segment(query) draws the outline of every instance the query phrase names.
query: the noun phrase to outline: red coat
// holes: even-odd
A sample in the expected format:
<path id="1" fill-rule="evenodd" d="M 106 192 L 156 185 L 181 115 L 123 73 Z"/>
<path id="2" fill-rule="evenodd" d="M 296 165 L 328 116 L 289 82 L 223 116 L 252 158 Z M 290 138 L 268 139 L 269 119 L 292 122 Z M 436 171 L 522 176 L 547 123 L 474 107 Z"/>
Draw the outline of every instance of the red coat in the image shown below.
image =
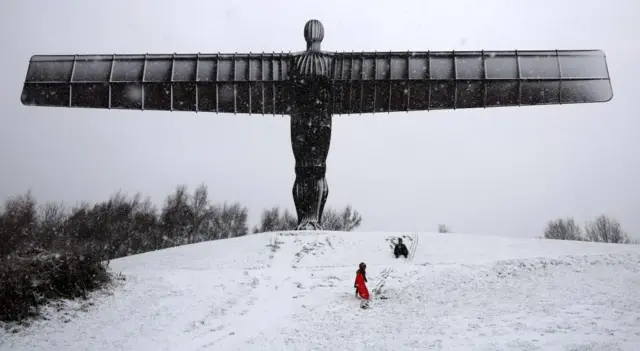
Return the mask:
<path id="1" fill-rule="evenodd" d="M 362 299 L 368 300 L 369 298 L 369 292 L 367 288 L 365 278 L 362 273 L 358 270 L 356 277 L 355 285 L 359 295 Z"/>

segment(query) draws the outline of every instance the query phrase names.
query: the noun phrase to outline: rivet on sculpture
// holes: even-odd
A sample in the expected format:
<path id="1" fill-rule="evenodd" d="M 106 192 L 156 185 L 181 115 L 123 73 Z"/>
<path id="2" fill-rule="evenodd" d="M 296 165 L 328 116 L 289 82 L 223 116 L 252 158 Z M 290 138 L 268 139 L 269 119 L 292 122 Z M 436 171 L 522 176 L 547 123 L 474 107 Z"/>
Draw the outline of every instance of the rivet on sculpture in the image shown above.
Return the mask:
<path id="1" fill-rule="evenodd" d="M 608 102 L 613 94 L 604 53 L 599 50 L 500 51 L 323 52 L 320 46 L 324 36 L 324 28 L 318 20 L 310 20 L 304 26 L 304 35 L 307 45 L 305 51 L 292 53 L 176 54 L 112 55 L 36 55 L 31 58 L 21 97 L 23 105 L 36 106 L 67 107 L 285 115 L 291 115 L 291 140 L 295 162 L 296 179 L 293 188 L 293 196 L 298 218 L 298 229 L 321 229 L 322 214 L 328 194 L 326 163 L 331 137 L 332 115 L 510 106 Z"/>

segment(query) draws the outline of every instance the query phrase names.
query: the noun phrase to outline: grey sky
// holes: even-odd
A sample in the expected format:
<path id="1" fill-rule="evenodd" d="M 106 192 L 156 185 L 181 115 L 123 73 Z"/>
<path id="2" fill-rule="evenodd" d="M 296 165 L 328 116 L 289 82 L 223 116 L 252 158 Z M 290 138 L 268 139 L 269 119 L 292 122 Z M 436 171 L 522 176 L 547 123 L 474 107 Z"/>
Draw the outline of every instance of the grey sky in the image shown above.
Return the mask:
<path id="1" fill-rule="evenodd" d="M 141 192 L 160 204 L 177 184 L 185 183 L 192 188 L 204 181 L 215 201 L 239 201 L 249 206 L 251 223 L 258 220 L 262 208 L 279 205 L 293 209 L 291 190 L 294 179 L 294 161 L 289 141 L 289 117 L 40 108 L 22 106 L 19 98 L 31 54 L 164 53 L 294 51 L 304 50 L 303 27 L 308 18 L 320 19 L 325 26 L 324 50 L 421 50 L 602 49 L 606 52 L 614 93 L 613 101 L 603 104 L 401 113 L 335 117 L 327 177 L 330 189 L 327 206 L 340 207 L 350 203 L 364 215 L 362 231 L 435 231 L 438 223 L 445 223 L 458 232 L 530 237 L 540 235 L 548 219 L 573 215 L 580 223 L 603 213 L 616 217 L 631 235 L 640 238 L 640 122 L 637 105 L 640 47 L 638 42 L 640 3 L 636 0 L 593 1 L 577 0 L 358 1 L 326 0 L 320 8 L 315 1 L 210 1 L 122 0 L 99 1 L 65 0 L 5 0 L 0 7 L 0 63 L 4 77 L 0 89 L 0 166 L 0 200 L 31 189 L 39 201 L 101 201 L 119 189 L 131 194 Z"/>

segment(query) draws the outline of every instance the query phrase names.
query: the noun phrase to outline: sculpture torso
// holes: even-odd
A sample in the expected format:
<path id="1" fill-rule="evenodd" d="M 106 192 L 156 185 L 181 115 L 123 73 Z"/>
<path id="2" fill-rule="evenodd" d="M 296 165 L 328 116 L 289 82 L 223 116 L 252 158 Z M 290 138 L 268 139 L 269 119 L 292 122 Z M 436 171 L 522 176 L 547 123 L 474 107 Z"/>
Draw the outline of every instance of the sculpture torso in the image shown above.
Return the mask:
<path id="1" fill-rule="evenodd" d="M 328 187 L 325 176 L 326 172 L 326 160 L 330 146 L 331 132 L 331 82 L 329 77 L 330 59 L 327 55 L 315 50 L 320 48 L 313 41 L 307 40 L 309 50 L 294 58 L 292 84 L 291 140 L 296 164 L 296 178 L 293 189 L 293 195 L 298 218 L 298 229 L 321 229 L 321 218 L 328 194 Z M 316 34 L 323 32 L 316 27 Z M 305 35 L 308 39 L 307 30 L 308 25 L 305 29 Z"/>

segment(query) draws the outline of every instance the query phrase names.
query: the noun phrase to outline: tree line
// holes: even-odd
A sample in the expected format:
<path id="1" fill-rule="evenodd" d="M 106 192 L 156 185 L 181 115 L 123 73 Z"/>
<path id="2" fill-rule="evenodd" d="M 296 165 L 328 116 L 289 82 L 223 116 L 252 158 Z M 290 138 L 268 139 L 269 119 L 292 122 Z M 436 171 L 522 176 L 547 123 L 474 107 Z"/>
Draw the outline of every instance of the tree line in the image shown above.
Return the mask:
<path id="1" fill-rule="evenodd" d="M 105 259 L 109 259 L 187 244 L 243 236 L 250 233 L 248 225 L 248 207 L 238 203 L 213 203 L 209 197 L 207 187 L 202 183 L 191 194 L 185 185 L 178 186 L 173 193 L 167 196 L 161 209 L 157 209 L 148 198 L 143 199 L 140 194 L 129 197 L 118 192 L 107 200 L 90 205 L 84 202 L 69 208 L 61 203 L 47 203 L 39 206 L 30 192 L 8 199 L 0 212 L 0 239 L 4 243 L 0 248 L 0 257 L 27 249 L 56 250 L 80 246 L 89 249 L 101 251 Z M 273 231 L 294 230 L 298 219 L 288 210 L 281 211 L 279 206 L 263 210 L 259 224 L 253 227 L 252 233 Z M 326 230 L 351 231 L 361 225 L 362 216 L 349 205 L 342 210 L 324 209 L 323 224 Z"/>
<path id="2" fill-rule="evenodd" d="M 544 238 L 548 239 L 565 240 L 586 241 L 607 243 L 628 244 L 640 244 L 639 239 L 632 239 L 629 234 L 622 230 L 620 222 L 614 218 L 605 215 L 601 215 L 596 218 L 585 223 L 584 229 L 570 217 L 557 219 L 549 221 L 544 232 Z"/>
<path id="3" fill-rule="evenodd" d="M 209 197 L 207 187 L 202 183 L 191 194 L 185 185 L 180 185 L 166 198 L 162 207 L 158 210 L 149 199 L 137 194 L 130 197 L 118 192 L 107 200 L 91 205 L 85 201 L 70 208 L 61 203 L 38 204 L 31 192 L 7 199 L 0 210 L 0 321 L 21 321 L 38 314 L 39 305 L 61 298 L 86 297 L 89 292 L 109 283 L 112 277 L 107 271 L 108 261 L 115 258 L 188 244 L 243 236 L 250 233 L 248 225 L 248 207 L 238 203 L 213 203 Z M 297 218 L 287 210 L 281 211 L 279 206 L 263 210 L 259 224 L 252 229 L 253 233 L 275 231 L 294 230 L 297 224 Z M 323 217 L 323 224 L 326 230 L 351 231 L 361 225 L 362 216 L 349 205 L 341 210 L 326 208 Z"/>
<path id="4" fill-rule="evenodd" d="M 630 244 L 640 244 L 640 240 L 632 238 L 629 234 L 622 230 L 620 222 L 614 218 L 605 215 L 601 215 L 593 220 L 586 222 L 583 229 L 572 217 L 554 219 L 548 222 L 544 232 L 543 238 L 547 239 L 564 240 L 585 241 L 607 243 Z M 443 223 L 438 226 L 438 233 L 450 233 L 451 229 Z"/>

